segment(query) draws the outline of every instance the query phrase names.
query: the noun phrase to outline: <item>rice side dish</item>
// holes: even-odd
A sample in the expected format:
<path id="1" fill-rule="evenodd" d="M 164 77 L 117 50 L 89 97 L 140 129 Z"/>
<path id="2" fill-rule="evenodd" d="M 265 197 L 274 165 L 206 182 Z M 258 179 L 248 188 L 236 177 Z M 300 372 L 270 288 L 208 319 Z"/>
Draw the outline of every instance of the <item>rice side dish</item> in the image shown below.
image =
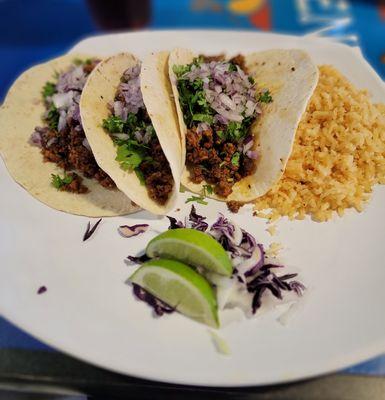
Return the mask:
<path id="1" fill-rule="evenodd" d="M 254 203 L 255 215 L 275 221 L 282 216 L 286 216 L 290 219 L 304 219 L 307 214 L 317 221 L 328 221 L 335 211 L 341 217 L 349 207 L 361 212 L 369 198 L 375 184 L 385 184 L 385 104 L 372 104 L 367 91 L 357 89 L 338 71 L 330 66 L 320 66 L 320 76 L 318 85 L 297 130 L 294 147 L 283 176 L 276 186 Z"/>

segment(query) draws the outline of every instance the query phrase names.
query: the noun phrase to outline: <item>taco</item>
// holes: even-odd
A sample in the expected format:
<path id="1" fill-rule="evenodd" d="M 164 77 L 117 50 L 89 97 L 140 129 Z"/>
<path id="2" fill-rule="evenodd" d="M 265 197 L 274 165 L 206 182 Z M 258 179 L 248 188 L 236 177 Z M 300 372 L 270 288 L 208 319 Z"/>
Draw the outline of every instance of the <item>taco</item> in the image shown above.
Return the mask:
<path id="1" fill-rule="evenodd" d="M 164 214 L 175 205 L 179 189 L 181 168 L 181 145 L 178 135 L 178 125 L 174 101 L 165 95 L 165 88 L 158 86 L 148 95 L 149 89 L 157 80 L 168 80 L 168 53 L 161 53 L 153 64 L 154 57 L 144 61 L 143 68 L 139 59 L 128 53 L 121 53 L 105 60 L 98 65 L 91 75 L 84 89 L 80 106 L 82 120 L 87 138 L 99 166 L 111 176 L 118 188 L 143 208 L 155 214 Z M 162 112 L 164 107 L 171 112 L 171 117 L 165 117 Z"/>
<path id="2" fill-rule="evenodd" d="M 73 54 L 60 57 L 32 68 L 22 74 L 12 86 L 0 110 L 0 153 L 12 177 L 37 199 L 53 208 L 70 213 L 94 217 L 126 214 L 140 209 L 130 199 L 117 189 L 110 177 L 97 165 L 84 134 L 79 112 L 79 102 L 83 87 L 90 73 L 98 62 L 97 58 Z"/>
<path id="3" fill-rule="evenodd" d="M 318 81 L 318 70 L 306 52 L 299 50 L 274 50 L 255 53 L 244 56 L 240 55 L 226 60 L 224 56 L 212 57 L 199 56 L 186 49 L 176 49 L 169 56 L 169 72 L 178 115 L 182 144 L 182 156 L 185 160 L 185 167 L 181 180 L 182 184 L 192 191 L 224 201 L 233 202 L 249 202 L 267 192 L 281 177 L 291 152 L 297 126 Z"/>

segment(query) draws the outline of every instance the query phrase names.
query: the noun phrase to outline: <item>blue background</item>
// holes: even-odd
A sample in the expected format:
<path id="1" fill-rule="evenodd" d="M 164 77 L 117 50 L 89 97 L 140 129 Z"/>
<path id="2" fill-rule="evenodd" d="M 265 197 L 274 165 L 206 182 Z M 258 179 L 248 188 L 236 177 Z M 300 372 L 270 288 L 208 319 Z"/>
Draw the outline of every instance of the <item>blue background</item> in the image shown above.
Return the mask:
<path id="1" fill-rule="evenodd" d="M 296 34 L 302 34 L 324 29 L 323 34 L 352 45 L 360 45 L 366 57 L 381 76 L 385 79 L 385 63 L 381 61 L 381 56 L 385 54 L 385 6 L 380 7 L 375 1 L 345 1 L 345 9 L 341 0 L 331 1 L 312 0 L 306 1 L 308 19 L 304 21 L 296 0 L 256 0 L 254 10 L 242 13 L 231 12 L 231 0 L 153 0 L 151 6 L 152 12 L 147 24 L 142 28 L 159 29 L 172 28 L 179 29 L 186 28 L 265 29 Z M 92 18 L 86 2 L 79 0 L 0 0 L 0 100 L 4 97 L 7 90 L 15 78 L 23 71 L 34 64 L 61 54 L 81 39 L 90 35 L 104 33 Z M 51 349 L 0 318 L 0 347 L 45 350 Z M 352 373 L 385 374 L 385 357 L 378 357 L 367 362 L 345 370 Z M 344 19 L 345 23 L 335 23 Z"/>

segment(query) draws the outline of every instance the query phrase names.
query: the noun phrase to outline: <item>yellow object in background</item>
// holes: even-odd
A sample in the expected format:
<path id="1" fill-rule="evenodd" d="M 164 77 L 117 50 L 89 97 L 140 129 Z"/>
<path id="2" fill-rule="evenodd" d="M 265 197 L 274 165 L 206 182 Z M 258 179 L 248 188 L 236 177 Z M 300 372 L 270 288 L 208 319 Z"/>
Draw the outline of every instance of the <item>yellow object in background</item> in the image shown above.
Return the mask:
<path id="1" fill-rule="evenodd" d="M 234 13 L 239 14 L 248 14 L 254 11 L 259 9 L 265 2 L 265 0 L 230 0 L 228 6 L 229 10 Z"/>

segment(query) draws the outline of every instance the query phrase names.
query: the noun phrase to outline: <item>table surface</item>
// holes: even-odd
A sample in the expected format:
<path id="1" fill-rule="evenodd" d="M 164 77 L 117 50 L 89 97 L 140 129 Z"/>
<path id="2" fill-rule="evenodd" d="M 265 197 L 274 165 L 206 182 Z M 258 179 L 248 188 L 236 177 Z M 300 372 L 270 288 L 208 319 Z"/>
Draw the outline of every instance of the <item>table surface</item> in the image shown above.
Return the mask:
<path id="1" fill-rule="evenodd" d="M 381 76 L 385 78 L 385 1 L 310 0 L 154 0 L 149 2 L 151 10 L 146 22 L 140 26 L 147 29 L 184 28 L 202 28 L 264 30 L 270 30 L 295 34 L 310 34 L 332 38 L 348 44 L 361 47 L 365 56 Z M 66 52 L 71 46 L 84 37 L 105 32 L 101 25 L 106 26 L 105 21 L 97 23 L 90 12 L 89 5 L 98 1 L 64 0 L 1 0 L 0 5 L 0 98 L 1 100 L 14 79 L 24 70 L 34 64 Z M 28 372 L 36 377 L 40 374 L 49 374 L 49 370 L 43 371 L 35 368 L 37 364 L 58 365 L 59 358 L 66 359 L 63 355 L 21 331 L 0 317 L 0 381 L 3 376 L 15 377 Z M 385 376 L 385 356 L 381 356 L 347 369 L 343 373 L 375 375 Z"/>

